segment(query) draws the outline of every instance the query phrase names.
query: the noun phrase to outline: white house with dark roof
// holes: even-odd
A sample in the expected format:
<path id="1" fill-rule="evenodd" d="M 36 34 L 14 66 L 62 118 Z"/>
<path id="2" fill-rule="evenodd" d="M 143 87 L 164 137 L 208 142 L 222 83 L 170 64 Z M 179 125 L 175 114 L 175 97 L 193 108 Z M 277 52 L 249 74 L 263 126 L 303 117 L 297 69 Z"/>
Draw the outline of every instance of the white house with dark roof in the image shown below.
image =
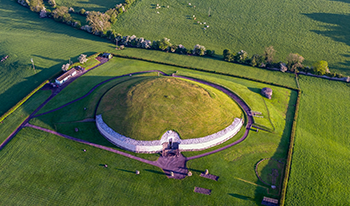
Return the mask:
<path id="1" fill-rule="evenodd" d="M 70 78 L 76 75 L 78 71 L 74 68 L 73 68 L 69 70 L 60 76 L 55 80 L 56 84 L 61 85 Z"/>

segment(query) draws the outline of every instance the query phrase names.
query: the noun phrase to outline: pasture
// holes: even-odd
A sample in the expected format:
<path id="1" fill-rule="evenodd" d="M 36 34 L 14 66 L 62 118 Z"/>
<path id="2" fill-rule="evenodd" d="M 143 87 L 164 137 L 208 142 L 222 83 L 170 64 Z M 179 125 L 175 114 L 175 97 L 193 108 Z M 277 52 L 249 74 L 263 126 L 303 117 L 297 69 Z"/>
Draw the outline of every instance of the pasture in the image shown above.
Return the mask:
<path id="1" fill-rule="evenodd" d="M 123 35 L 134 35 L 152 40 L 158 40 L 165 37 L 169 38 L 173 44 L 182 44 L 187 48 L 192 48 L 197 44 L 204 45 L 207 49 L 215 50 L 217 54 L 222 55 L 222 51 L 227 48 L 234 52 L 245 50 L 250 56 L 254 54 L 262 54 L 265 47 L 272 45 L 277 51 L 277 61 L 285 61 L 288 53 L 298 53 L 306 59 L 305 64 L 311 66 L 313 62 L 321 60 L 328 61 L 331 71 L 341 72 L 346 75 L 350 75 L 350 58 L 349 54 L 350 44 L 348 38 L 349 28 L 349 1 L 314 0 L 310 1 L 297 0 L 292 2 L 276 0 L 269 1 L 241 0 L 236 1 L 222 0 L 213 0 L 205 1 L 197 0 L 189 1 L 181 0 L 177 1 L 165 0 L 154 1 L 150 0 L 137 1 L 131 9 L 120 17 L 114 27 L 117 32 Z M 156 4 L 160 5 L 161 9 L 156 9 Z M 207 16 L 210 8 L 211 17 Z M 210 26 L 204 30 L 206 24 Z"/>
<path id="2" fill-rule="evenodd" d="M 161 176 L 158 169 L 144 165 L 140 173 L 148 176 L 149 182 L 134 182 L 136 176 L 130 172 L 141 167 L 136 162 L 112 155 L 105 151 L 87 147 L 95 153 L 87 158 L 77 155 L 86 146 L 28 128 L 21 132 L 0 152 L 1 172 L 0 203 L 5 205 L 20 204 L 48 204 L 58 202 L 75 205 L 80 204 L 112 203 L 129 204 L 149 201 L 150 205 L 163 204 L 219 204 L 258 205 L 267 189 L 260 186 L 252 167 L 259 159 L 267 157 L 285 158 L 285 149 L 288 145 L 289 137 L 284 135 L 279 139 L 266 133 L 251 133 L 246 141 L 236 146 L 234 151 L 229 150 L 190 162 L 188 166 L 196 173 L 190 183 L 173 182 L 164 177 L 164 181 L 158 181 Z M 163 7 L 157 16 L 152 2 L 145 0 L 138 2 L 116 22 L 115 29 L 124 35 L 135 35 L 154 40 L 166 37 L 170 38 L 172 43 L 181 44 L 191 48 L 198 43 L 215 50 L 219 55 L 225 47 L 237 52 L 244 48 L 249 54 L 262 53 L 264 46 L 273 45 L 278 52 L 278 60 L 284 60 L 288 52 L 296 52 L 307 58 L 306 64 L 322 59 L 329 62 L 331 70 L 349 75 L 349 40 L 348 1 L 341 0 L 333 1 L 258 1 L 215 1 L 216 6 L 211 5 L 213 1 L 191 1 L 200 12 L 195 15 L 206 20 L 212 30 L 204 30 L 187 16 L 193 10 L 183 1 L 174 12 Z M 348 188 L 349 180 L 346 173 L 350 168 L 347 163 L 350 149 L 348 138 L 349 88 L 347 84 L 300 76 L 300 83 L 302 92 L 291 172 L 286 199 L 286 205 L 347 205 L 350 192 Z M 63 63 L 67 63 L 70 57 L 73 61 L 82 53 L 91 54 L 101 51 L 115 51 L 114 46 L 94 36 L 48 19 L 39 19 L 37 15 L 17 4 L 15 0 L 0 1 L 0 57 L 9 55 L 9 59 L 0 64 L 0 116 L 43 81 L 59 72 Z M 206 58 L 180 55 L 154 51 L 127 48 L 119 53 L 155 60 L 241 75 L 296 87 L 293 75 L 244 66 Z M 85 93 L 98 81 L 106 80 L 117 73 L 107 63 L 102 73 L 82 76 L 84 92 L 78 93 L 62 91 L 64 95 L 51 102 L 45 110 L 55 108 Z M 57 125 L 57 130 L 70 135 L 74 134 L 73 128 L 77 125 L 86 133 L 79 137 L 102 144 L 111 143 L 95 138 L 98 132 L 90 130 L 92 122 Z M 32 110 L 26 109 L 14 113 L 0 125 L 2 141 Z M 221 178 L 217 184 L 198 178 L 198 173 L 207 168 Z M 138 71 L 139 63 L 120 62 L 120 74 Z M 217 191 L 209 197 L 191 192 L 194 186 L 208 187 Z M 51 115 L 48 119 L 34 119 L 32 123 L 54 128 Z M 113 162 L 111 173 L 101 173 L 99 164 Z M 210 5 L 213 20 L 218 13 L 224 15 L 213 23 L 205 18 Z M 85 9 L 94 8 L 104 10 L 102 6 L 86 3 Z M 172 197 L 174 191 L 184 191 L 178 201 Z M 80 120 L 87 116 L 82 109 L 76 110 Z M 176 72 L 172 67 L 162 67 L 163 71 L 169 73 Z M 160 1 L 161 6 L 168 4 L 173 8 L 173 1 Z M 67 115 L 65 119 L 53 120 L 63 122 L 76 119 Z M 202 78 L 216 78 L 214 74 L 201 74 Z M 169 191 L 170 196 L 158 196 L 160 191 Z M 30 58 L 34 59 L 36 71 L 31 68 Z M 272 141 L 261 145 L 255 139 Z M 183 70 L 179 74 L 187 72 L 198 75 L 195 71 Z M 216 163 L 216 168 L 210 168 L 211 161 Z M 87 103 L 80 103 L 77 108 L 83 108 Z M 82 173 L 66 172 L 75 171 L 84 168 Z M 109 182 L 118 176 L 117 183 Z M 160 199 L 151 199 L 149 195 L 156 196 Z M 190 156 L 199 152 L 184 154 Z M 220 82 L 223 76 L 214 81 Z M 88 108 L 89 115 L 94 112 Z M 156 155 L 148 158 L 154 160 Z"/>
<path id="3" fill-rule="evenodd" d="M 99 11 L 104 12 L 111 8 L 115 7 L 116 4 L 124 3 L 126 1 L 122 0 L 105 0 L 103 1 L 97 0 L 56 0 L 57 5 L 61 6 L 72 7 L 76 10 L 74 11 L 78 11 L 83 8 L 84 9 L 87 11 Z"/>
<path id="4" fill-rule="evenodd" d="M 63 24 L 57 23 L 50 19 L 39 19 L 38 15 L 21 6 L 13 0 L 9 1 L 0 1 L 0 57 L 9 55 L 8 59 L 0 64 L 0 116 L 4 113 L 40 84 L 47 79 L 61 71 L 62 64 L 68 63 L 69 59 L 76 62 L 78 56 L 82 53 L 90 55 L 102 50 L 108 50 L 110 44 L 99 38 L 81 31 L 71 28 Z M 32 67 L 31 58 L 33 58 L 35 66 L 35 72 Z"/>

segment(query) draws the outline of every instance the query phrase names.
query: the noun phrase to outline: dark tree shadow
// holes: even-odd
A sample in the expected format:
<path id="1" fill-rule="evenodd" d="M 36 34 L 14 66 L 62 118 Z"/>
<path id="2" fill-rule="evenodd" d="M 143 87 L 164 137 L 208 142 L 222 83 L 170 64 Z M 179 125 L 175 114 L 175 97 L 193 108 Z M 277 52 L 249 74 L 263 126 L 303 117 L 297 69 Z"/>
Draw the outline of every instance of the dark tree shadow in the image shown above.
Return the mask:
<path id="1" fill-rule="evenodd" d="M 310 14 L 302 14 L 304 15 L 311 19 L 321 22 L 329 24 L 333 24 L 331 25 L 327 25 L 321 26 L 325 29 L 323 30 L 310 30 L 313 32 L 330 38 L 334 40 L 335 41 L 342 42 L 350 46 L 350 29 L 349 25 L 350 19 L 350 15 L 339 14 L 321 13 L 312 13 Z"/>
<path id="2" fill-rule="evenodd" d="M 260 88 L 256 88 L 248 87 L 249 90 L 255 93 L 260 94 L 261 93 L 261 89 Z"/>

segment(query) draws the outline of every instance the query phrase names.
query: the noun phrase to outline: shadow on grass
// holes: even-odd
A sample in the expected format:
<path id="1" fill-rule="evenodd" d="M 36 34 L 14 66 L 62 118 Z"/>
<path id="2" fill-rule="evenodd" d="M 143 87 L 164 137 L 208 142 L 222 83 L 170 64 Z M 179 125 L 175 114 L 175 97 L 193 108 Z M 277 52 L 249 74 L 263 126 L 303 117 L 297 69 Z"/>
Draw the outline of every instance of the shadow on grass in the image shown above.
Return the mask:
<path id="1" fill-rule="evenodd" d="M 255 93 L 260 94 L 261 93 L 261 89 L 260 88 L 256 88 L 248 87 L 249 90 Z"/>
<path id="2" fill-rule="evenodd" d="M 190 171 L 194 171 L 200 173 L 204 173 L 204 171 L 196 169 L 190 168 L 187 169 Z"/>
<path id="3" fill-rule="evenodd" d="M 136 171 L 132 171 L 123 169 L 118 169 L 117 167 L 117 170 L 125 172 L 130 173 L 136 174 Z"/>
<path id="4" fill-rule="evenodd" d="M 227 194 L 230 195 L 230 196 L 244 200 L 248 200 L 255 201 L 255 199 L 251 197 L 246 196 L 238 194 L 230 193 Z"/>
<path id="5" fill-rule="evenodd" d="M 144 169 L 145 171 L 157 174 L 166 176 L 167 175 L 163 172 L 158 171 L 149 169 Z"/>
<path id="6" fill-rule="evenodd" d="M 292 90 L 288 104 L 286 115 L 286 120 L 284 129 L 278 146 L 275 153 L 269 159 L 267 164 L 261 171 L 262 176 L 267 176 L 271 175 L 273 169 L 269 166 L 272 165 L 278 160 L 284 163 L 287 158 L 287 155 L 289 147 L 290 138 L 295 110 L 295 106 L 297 98 L 297 92 Z M 269 189 L 267 192 L 262 190 L 261 187 L 257 187 L 255 194 L 255 200 L 259 205 L 264 197 L 262 196 L 267 196 L 273 198 L 279 199 L 281 191 L 283 181 L 284 173 L 285 168 L 281 168 L 280 167 L 281 174 L 278 174 L 278 177 L 276 179 L 276 190 Z M 255 184 L 262 185 L 266 185 L 259 180 Z M 251 169 L 255 169 L 255 166 Z M 285 163 L 284 166 L 285 167 Z"/>
<path id="7" fill-rule="evenodd" d="M 341 14 L 321 13 L 311 13 L 307 14 L 302 14 L 309 18 L 314 20 L 317 21 L 328 24 L 329 25 L 323 25 L 319 26 L 323 29 L 317 30 L 309 30 L 317 34 L 325 36 L 330 38 L 335 41 L 344 43 L 349 46 L 350 46 L 350 29 L 349 25 L 350 19 L 350 15 L 348 14 Z M 347 61 L 343 62 L 339 62 L 335 64 L 330 65 L 330 67 L 341 70 L 343 72 L 347 72 L 349 71 L 350 61 Z M 339 1 L 347 3 L 350 3 L 350 1 L 348 0 L 332 0 L 335 1 Z"/>

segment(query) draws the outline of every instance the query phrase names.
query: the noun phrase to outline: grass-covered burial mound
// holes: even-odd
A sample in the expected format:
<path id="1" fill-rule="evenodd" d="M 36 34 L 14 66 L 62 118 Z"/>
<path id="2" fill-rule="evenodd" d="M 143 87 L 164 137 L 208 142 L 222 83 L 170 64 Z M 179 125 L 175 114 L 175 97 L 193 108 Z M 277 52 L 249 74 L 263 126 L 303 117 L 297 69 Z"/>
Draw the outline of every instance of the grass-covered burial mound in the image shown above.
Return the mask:
<path id="1" fill-rule="evenodd" d="M 208 86 L 185 80 L 169 77 L 144 77 L 140 78 L 135 78 L 117 85 L 110 89 L 103 97 L 98 107 L 97 114 L 101 114 L 105 123 L 115 131 L 125 136 L 139 140 L 158 140 L 164 132 L 168 130 L 173 130 L 178 132 L 183 139 L 202 137 L 219 131 L 231 124 L 236 117 L 241 118 L 242 112 L 240 108 L 234 101 L 221 91 Z"/>

